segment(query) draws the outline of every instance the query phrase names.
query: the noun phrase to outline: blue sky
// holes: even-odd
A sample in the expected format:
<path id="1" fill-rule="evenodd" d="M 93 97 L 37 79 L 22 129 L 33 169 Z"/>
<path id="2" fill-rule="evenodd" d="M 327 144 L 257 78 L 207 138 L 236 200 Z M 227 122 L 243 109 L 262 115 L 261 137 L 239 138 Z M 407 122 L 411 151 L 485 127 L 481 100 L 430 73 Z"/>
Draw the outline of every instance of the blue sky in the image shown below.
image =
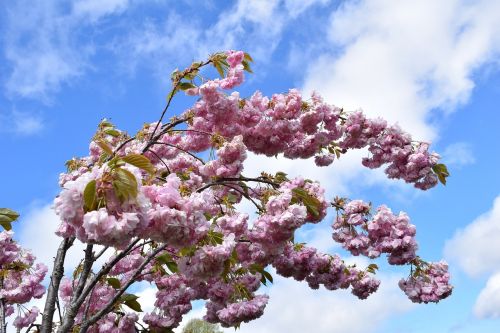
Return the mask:
<path id="1" fill-rule="evenodd" d="M 453 274 L 454 295 L 437 305 L 412 305 L 397 287 L 397 280 L 409 273 L 404 269 L 388 269 L 381 260 L 383 288 L 364 303 L 343 292 L 309 291 L 305 284 L 278 279 L 270 290 L 271 300 L 263 319 L 241 327 L 244 332 L 497 332 L 500 325 L 500 179 L 498 172 L 500 145 L 500 115 L 497 102 L 500 91 L 500 4 L 496 0 L 470 1 L 449 0 L 408 2 L 395 0 L 353 1 L 306 0 L 232 1 L 49 0 L 36 2 L 23 0 L 0 4 L 0 146 L 2 178 L 1 206 L 11 207 L 24 215 L 16 228 L 17 236 L 41 258 L 49 260 L 57 241 L 52 233 L 57 221 L 49 206 L 58 191 L 57 179 L 67 159 L 87 154 L 89 140 L 101 118 L 110 118 L 120 128 L 133 132 L 144 123 L 156 120 L 165 102 L 171 71 L 218 50 L 242 49 L 253 55 L 255 72 L 240 90 L 245 96 L 258 89 L 269 95 L 296 87 L 306 92 L 319 91 L 329 102 L 350 110 L 361 108 L 371 116 L 381 116 L 399 124 L 420 139 L 433 142 L 434 149 L 441 154 L 451 173 L 448 184 L 423 193 L 398 182 L 386 180 L 381 172 L 363 169 L 359 161 L 364 152 L 347 155 L 330 167 L 319 171 L 304 161 L 266 160 L 258 156 L 250 156 L 245 172 L 256 174 L 263 170 L 282 170 L 292 174 L 302 173 L 323 183 L 330 197 L 337 194 L 387 204 L 396 211 L 405 210 L 417 226 L 421 255 L 430 260 L 447 259 Z M 329 220 L 315 228 L 304 229 L 299 236 L 325 250 L 339 252 L 330 237 Z M 180 112 L 194 100 L 182 96 L 174 103 L 172 112 Z M 143 302 L 151 301 L 152 293 L 144 288 Z M 76 249 L 69 261 L 74 263 L 79 254 Z"/>

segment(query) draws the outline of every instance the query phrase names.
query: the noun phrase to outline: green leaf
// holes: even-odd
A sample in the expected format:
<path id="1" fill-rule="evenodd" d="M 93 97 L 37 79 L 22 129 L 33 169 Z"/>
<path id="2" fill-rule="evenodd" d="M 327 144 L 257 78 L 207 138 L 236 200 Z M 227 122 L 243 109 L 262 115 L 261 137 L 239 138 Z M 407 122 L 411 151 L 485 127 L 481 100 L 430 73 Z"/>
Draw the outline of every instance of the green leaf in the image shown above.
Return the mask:
<path id="1" fill-rule="evenodd" d="M 159 262 L 163 264 L 165 264 L 172 261 L 172 259 L 171 255 L 167 253 L 164 253 L 156 257 L 156 260 Z"/>
<path id="2" fill-rule="evenodd" d="M 223 234 L 221 233 L 210 230 L 207 235 L 208 238 L 210 243 L 213 245 L 218 245 L 223 243 Z"/>
<path id="3" fill-rule="evenodd" d="M 242 61 L 243 69 L 246 71 L 250 73 L 254 73 L 253 72 L 249 64 L 250 63 L 245 60 Z"/>
<path id="4" fill-rule="evenodd" d="M 85 212 L 94 211 L 97 207 L 97 203 L 96 196 L 97 198 L 96 187 L 96 180 L 91 180 L 86 186 L 83 193 L 84 209 Z"/>
<path id="5" fill-rule="evenodd" d="M 121 202 L 124 202 L 130 199 L 135 199 L 137 196 L 137 181 L 134 175 L 129 171 L 125 169 L 121 168 L 117 168 L 113 170 L 114 172 L 114 179 L 112 183 L 115 193 Z"/>
<path id="6" fill-rule="evenodd" d="M 280 183 L 285 182 L 283 181 L 288 181 L 287 174 L 283 172 L 280 171 L 276 173 L 275 177 L 274 177 L 277 182 Z"/>
<path id="7" fill-rule="evenodd" d="M 251 56 L 249 56 L 251 55 L 245 52 L 244 55 L 244 59 L 249 62 L 253 62 L 253 60 Z"/>
<path id="8" fill-rule="evenodd" d="M 10 209 L 6 208 L 0 208 L 0 224 L 4 229 L 8 231 L 12 229 L 12 227 L 11 222 L 12 222 L 16 221 L 19 216 L 20 215 L 16 212 Z"/>
<path id="9" fill-rule="evenodd" d="M 170 254 L 166 253 L 163 254 L 155 258 L 157 259 L 156 260 L 162 264 L 166 265 L 169 270 L 173 273 L 174 273 L 178 272 L 178 268 L 177 264 L 172 258 Z"/>
<path id="10" fill-rule="evenodd" d="M 149 159 L 143 155 L 137 154 L 130 154 L 121 158 L 123 159 L 122 160 L 126 162 L 151 174 L 155 174 L 155 169 L 153 165 Z"/>
<path id="11" fill-rule="evenodd" d="M 184 90 L 183 91 L 188 89 L 195 88 L 197 87 L 192 83 L 190 82 L 180 82 L 178 86 L 180 90 Z"/>
<path id="12" fill-rule="evenodd" d="M 265 277 L 262 273 L 261 278 L 260 280 L 261 282 L 264 286 L 267 286 L 267 282 Z"/>
<path id="13" fill-rule="evenodd" d="M 272 275 L 268 272 L 264 270 L 263 269 L 261 273 L 265 278 L 266 279 L 272 283 L 273 283 L 273 279 Z"/>
<path id="14" fill-rule="evenodd" d="M 123 294 L 120 298 L 120 302 L 124 304 L 133 310 L 137 312 L 142 312 L 142 309 L 140 303 L 137 301 L 138 297 L 138 296 L 131 294 Z"/>
<path id="15" fill-rule="evenodd" d="M 178 91 L 178 89 L 175 89 L 171 90 L 167 96 L 167 100 L 169 100 L 173 98 Z"/>
<path id="16" fill-rule="evenodd" d="M 177 263 L 173 260 L 171 255 L 167 253 L 163 253 L 163 254 L 157 257 L 156 258 L 157 261 L 164 265 L 173 273 L 177 273 L 179 270 L 178 266 L 177 268 Z"/>
<path id="17" fill-rule="evenodd" d="M 437 176 L 439 181 L 444 185 L 446 185 L 446 178 L 450 175 L 448 170 L 445 164 L 437 164 L 433 166 L 432 169 Z"/>
<path id="18" fill-rule="evenodd" d="M 377 265 L 373 263 L 369 265 L 368 266 L 366 270 L 367 271 L 374 274 L 377 272 L 375 271 L 379 269 L 378 265 Z"/>
<path id="19" fill-rule="evenodd" d="M 110 135 L 114 137 L 116 137 L 120 136 L 121 133 L 117 130 L 113 128 L 106 128 L 103 132 L 106 134 Z"/>
<path id="20" fill-rule="evenodd" d="M 169 270 L 173 273 L 177 273 L 178 272 L 178 268 L 177 264 L 173 261 L 169 262 L 168 262 L 165 264 Z"/>
<path id="21" fill-rule="evenodd" d="M 108 277 L 106 280 L 106 281 L 109 285 L 115 289 L 119 289 L 121 288 L 121 284 L 119 279 L 114 277 Z"/>
<path id="22" fill-rule="evenodd" d="M 310 214 L 316 217 L 320 216 L 319 215 L 319 211 L 321 204 L 319 200 L 315 197 L 311 195 L 305 190 L 302 188 L 296 188 L 292 190 L 293 195 L 296 200 L 300 201 L 305 205 L 308 212 Z"/>
<path id="23" fill-rule="evenodd" d="M 113 153 L 112 149 L 111 148 L 105 141 L 101 139 L 98 139 L 95 141 L 100 148 L 106 153 L 111 156 Z"/>
<path id="24" fill-rule="evenodd" d="M 0 215 L 6 216 L 11 219 L 11 222 L 15 220 L 20 216 L 19 213 L 16 212 L 8 208 L 0 208 Z"/>
<path id="25" fill-rule="evenodd" d="M 216 61 L 215 60 L 213 64 L 219 74 L 222 78 L 225 76 L 224 70 L 220 62 Z"/>
<path id="26" fill-rule="evenodd" d="M 0 225 L 5 229 L 3 230 L 10 231 L 12 228 L 12 226 L 10 222 L 0 221 Z"/>

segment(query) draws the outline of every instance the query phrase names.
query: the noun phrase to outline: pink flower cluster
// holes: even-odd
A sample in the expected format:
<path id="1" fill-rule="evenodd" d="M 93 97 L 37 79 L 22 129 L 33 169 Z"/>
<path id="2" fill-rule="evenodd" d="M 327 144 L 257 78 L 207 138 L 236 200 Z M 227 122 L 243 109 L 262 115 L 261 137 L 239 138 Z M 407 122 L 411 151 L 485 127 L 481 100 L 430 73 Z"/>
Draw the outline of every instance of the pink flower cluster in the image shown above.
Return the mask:
<path id="1" fill-rule="evenodd" d="M 397 126 L 387 126 L 387 123 L 381 119 L 367 119 L 363 113 L 359 111 L 350 114 L 346 121 L 344 126 L 346 134 L 340 145 L 346 149 L 353 148 L 362 148 L 367 146 L 372 155 L 370 158 L 364 158 L 362 162 L 364 166 L 371 168 L 377 168 L 385 164 L 389 164 L 385 171 L 389 178 L 395 178 L 402 179 L 409 183 L 414 183 L 415 187 L 425 190 L 434 187 L 438 181 L 436 174 L 432 171 L 432 167 L 437 164 L 440 156 L 435 153 L 428 153 L 429 144 L 425 143 L 414 143 L 410 135 L 404 132 Z"/>
<path id="2" fill-rule="evenodd" d="M 428 152 L 429 144 L 413 142 L 411 136 L 395 126 L 390 126 L 382 119 L 368 119 L 361 111 L 347 113 L 336 107 L 324 103 L 319 96 L 313 95 L 310 101 L 306 102 L 298 91 L 293 89 L 286 94 L 275 94 L 270 98 L 264 97 L 259 91 L 248 99 L 240 99 L 236 92 L 228 96 L 217 90 L 218 85 L 207 82 L 201 88 L 201 100 L 196 103 L 192 110 L 195 115 L 189 129 L 194 131 L 187 134 L 187 147 L 199 151 L 210 148 L 205 133 L 219 133 L 228 139 L 241 134 L 246 147 L 252 152 L 272 156 L 282 153 L 288 158 L 309 158 L 315 156 L 315 161 L 318 166 L 329 166 L 334 160 L 333 147 L 327 148 L 333 143 L 342 149 L 337 152 L 344 152 L 348 149 L 358 149 L 367 147 L 372 154 L 370 158 L 363 158 L 363 165 L 372 168 L 378 168 L 387 163 L 386 173 L 391 178 L 402 179 L 424 190 L 436 186 L 438 178 L 432 169 L 439 159 L 439 155 Z"/>
<path id="3" fill-rule="evenodd" d="M 268 295 L 255 295 L 255 291 L 257 291 L 261 284 L 261 274 L 257 273 L 253 274 L 246 274 L 236 277 L 232 283 L 228 283 L 221 279 L 212 280 L 206 296 L 209 300 L 206 304 L 207 312 L 204 319 L 212 323 L 221 323 L 223 327 L 238 326 L 243 322 L 248 322 L 261 316 L 268 300 Z"/>
<path id="4" fill-rule="evenodd" d="M 37 317 L 38 317 L 40 311 L 38 307 L 34 306 L 23 315 L 20 315 L 16 317 L 12 325 L 18 329 L 20 329 L 26 327 L 28 327 L 33 323 L 35 322 Z"/>
<path id="5" fill-rule="evenodd" d="M 2 231 L 0 234 L 0 270 L 2 273 L 2 282 L 0 290 L 0 299 L 5 303 L 7 311 L 4 315 L 8 317 L 14 313 L 13 305 L 20 305 L 28 302 L 35 298 L 41 298 L 45 292 L 42 282 L 47 272 L 47 267 L 39 263 L 35 263 L 35 258 L 30 251 L 22 249 L 12 238 L 14 233 L 10 231 Z M 14 320 L 14 326 L 19 329 L 30 326 L 36 319 L 39 313 L 38 308 L 34 307 L 23 315 L 20 313 Z"/>
<path id="6" fill-rule="evenodd" d="M 398 215 L 394 215 L 390 209 L 385 206 L 380 206 L 373 218 L 369 219 L 370 205 L 360 200 L 352 200 L 344 206 L 343 214 L 337 216 L 335 223 L 333 225 L 333 239 L 337 242 L 341 243 L 343 247 L 354 255 L 364 255 L 370 258 L 377 258 L 383 253 L 387 253 L 389 263 L 393 265 L 401 265 L 406 264 L 415 259 L 418 246 L 415 239 L 416 230 L 415 226 L 411 224 L 408 216 L 402 212 Z"/>
<path id="7" fill-rule="evenodd" d="M 439 262 L 429 263 L 422 263 L 420 268 L 418 265 L 417 268 L 409 278 L 400 280 L 399 286 L 405 293 L 412 302 L 419 303 L 437 302 L 449 296 L 452 292 L 453 287 L 449 283 L 450 275 L 448 272 L 448 265 L 443 261 Z"/>
<path id="8" fill-rule="evenodd" d="M 204 281 L 210 279 L 210 278 L 219 276 L 224 270 L 224 263 L 230 256 L 235 246 L 234 235 L 229 235 L 221 245 L 206 245 L 202 246 L 191 256 L 186 256 L 180 259 L 178 263 L 180 272 L 190 279 Z"/>
<path id="9" fill-rule="evenodd" d="M 172 328 L 177 327 L 181 320 L 183 315 L 190 311 L 192 307 L 191 302 L 195 297 L 195 292 L 187 283 L 188 280 L 182 276 L 177 274 L 175 275 L 166 276 L 156 280 L 157 289 L 155 306 L 158 312 L 149 313 L 144 316 L 143 321 L 154 328 Z"/>
<path id="10" fill-rule="evenodd" d="M 118 313 L 109 313 L 101 320 L 100 320 L 98 325 L 95 325 L 86 332 L 93 333 L 133 333 L 137 332 L 135 324 L 138 320 L 138 315 L 134 313 L 116 314 Z"/>
<path id="11" fill-rule="evenodd" d="M 277 273 L 285 277 L 292 277 L 299 281 L 306 280 L 309 285 L 312 289 L 318 289 L 321 284 L 328 290 L 345 289 L 352 287 L 352 293 L 361 299 L 367 298 L 371 293 L 375 292 L 378 288 L 380 281 L 375 279 L 366 272 L 360 271 L 356 268 L 347 266 L 337 255 L 328 255 L 318 252 L 316 249 L 299 244 L 288 243 L 285 248 L 282 254 L 274 260 L 273 265 L 276 269 Z"/>
<path id="12" fill-rule="evenodd" d="M 213 176 L 222 177 L 235 177 L 239 175 L 243 169 L 243 163 L 246 158 L 246 147 L 243 142 L 243 138 L 241 135 L 233 138 L 230 142 L 226 142 L 217 152 L 218 159 L 209 162 L 200 168 L 202 175 L 209 177 Z"/>
<path id="13" fill-rule="evenodd" d="M 258 295 L 249 300 L 240 302 L 233 303 L 222 309 L 217 312 L 217 316 L 222 325 L 226 327 L 234 327 L 244 322 L 248 322 L 255 319 L 259 318 L 263 313 L 268 301 L 269 296 L 265 295 Z"/>

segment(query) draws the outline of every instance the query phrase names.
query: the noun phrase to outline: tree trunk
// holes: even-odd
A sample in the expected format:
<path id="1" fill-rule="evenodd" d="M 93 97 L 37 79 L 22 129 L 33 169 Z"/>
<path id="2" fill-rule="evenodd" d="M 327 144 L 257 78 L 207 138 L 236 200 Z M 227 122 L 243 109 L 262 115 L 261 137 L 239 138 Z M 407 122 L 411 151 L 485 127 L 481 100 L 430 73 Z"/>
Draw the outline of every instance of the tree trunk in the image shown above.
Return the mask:
<path id="1" fill-rule="evenodd" d="M 74 237 L 70 238 L 65 238 L 61 243 L 58 249 L 57 254 L 54 261 L 54 266 L 52 272 L 51 280 L 47 292 L 47 296 L 45 304 L 44 311 L 42 317 L 42 322 L 40 330 L 41 333 L 52 333 L 53 316 L 55 311 L 55 306 L 58 293 L 59 289 L 60 282 L 64 274 L 64 263 L 66 254 L 68 249 L 72 246 L 75 239 Z"/>

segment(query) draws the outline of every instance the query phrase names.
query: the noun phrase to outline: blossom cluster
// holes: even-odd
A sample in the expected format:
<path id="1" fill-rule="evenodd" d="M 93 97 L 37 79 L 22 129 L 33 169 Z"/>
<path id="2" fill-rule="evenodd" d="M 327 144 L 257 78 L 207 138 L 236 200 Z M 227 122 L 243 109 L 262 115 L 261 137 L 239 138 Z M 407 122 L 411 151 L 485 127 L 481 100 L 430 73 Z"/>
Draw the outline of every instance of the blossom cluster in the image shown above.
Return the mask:
<path id="1" fill-rule="evenodd" d="M 415 239 L 416 229 L 410 222 L 408 215 L 402 212 L 398 215 L 394 215 L 388 207 L 384 206 L 380 206 L 373 218 L 369 218 L 370 209 L 370 205 L 360 200 L 352 200 L 344 206 L 343 213 L 337 216 L 335 223 L 333 225 L 333 239 L 337 242 L 341 243 L 343 247 L 354 255 L 359 255 L 361 254 L 373 259 L 378 257 L 383 253 L 387 253 L 389 263 L 395 265 L 401 265 L 406 264 L 415 259 L 418 246 Z"/>
<path id="2" fill-rule="evenodd" d="M 444 262 L 436 263 L 427 263 L 418 257 L 416 253 L 418 246 L 415 239 L 416 229 L 410 222 L 409 217 L 404 213 L 395 216 L 390 209 L 385 206 L 380 206 L 373 218 L 369 217 L 370 205 L 360 200 L 354 200 L 344 203 L 337 200 L 336 203 L 338 211 L 343 211 L 337 217 L 333 226 L 333 239 L 341 244 L 347 250 L 354 255 L 363 255 L 373 259 L 378 257 L 383 253 L 388 254 L 388 262 L 392 265 L 400 265 L 409 264 L 416 267 L 415 273 L 406 280 L 401 280 L 399 286 L 413 302 L 437 302 L 451 294 L 453 288 L 449 283 L 448 265 Z"/>
<path id="3" fill-rule="evenodd" d="M 406 279 L 400 280 L 399 285 L 411 301 L 418 303 L 438 302 L 440 300 L 449 296 L 452 292 L 452 288 L 449 283 L 450 275 L 448 271 L 448 265 L 443 261 L 439 262 L 431 263 L 423 263 Z"/>
<path id="4" fill-rule="evenodd" d="M 35 257 L 31 252 L 20 247 L 13 239 L 13 231 L 1 231 L 0 236 L 0 301 L 6 306 L 5 316 L 8 317 L 14 314 L 14 305 L 21 305 L 30 301 L 35 298 L 41 298 L 45 292 L 42 282 L 47 272 L 47 267 L 39 263 L 35 263 Z M 39 309 L 35 307 L 28 309 L 21 307 L 17 317 L 13 320 L 13 325 L 19 329 L 30 326 L 36 319 L 39 313 Z"/>
<path id="5" fill-rule="evenodd" d="M 299 244 L 295 244 L 288 243 L 281 255 L 274 260 L 273 265 L 276 269 L 277 273 L 285 277 L 292 277 L 299 281 L 305 280 L 312 289 L 318 289 L 321 284 L 327 289 L 331 290 L 352 288 L 352 293 L 361 299 L 365 299 L 379 288 L 380 281 L 374 278 L 368 272 L 359 270 L 352 266 L 347 266 L 338 255 L 329 255 L 318 252 L 316 249 Z"/>
<path id="6" fill-rule="evenodd" d="M 427 143 L 414 143 L 409 135 L 379 119 L 368 119 L 360 112 L 349 113 L 326 103 L 315 93 L 306 101 L 298 90 L 266 97 L 258 91 L 245 100 L 236 92 L 227 92 L 243 82 L 248 57 L 241 50 L 214 55 L 209 62 L 225 75 L 220 79 L 204 80 L 196 86 L 194 74 L 203 65 L 196 63 L 186 70 L 175 74 L 173 95 L 180 89 L 199 98 L 192 107 L 169 121 L 147 124 L 132 138 L 106 121 L 102 121 L 90 145 L 89 156 L 69 161 L 68 172 L 60 176 L 61 192 L 53 203 L 61 222 L 57 234 L 63 237 L 75 237 L 83 242 L 108 246 L 122 252 L 132 242 L 143 243 L 124 255 L 96 285 L 75 318 L 75 325 L 104 308 L 129 281 L 147 281 L 157 288 L 155 309 L 143 316 L 142 321 L 155 330 L 175 328 L 189 310 L 193 300 L 206 300 L 206 321 L 234 327 L 262 316 L 269 296 L 256 294 L 261 284 L 273 280 L 266 268 L 272 265 L 280 275 L 306 281 L 313 290 L 323 286 L 328 290 L 349 289 L 362 300 L 377 290 L 381 282 L 373 277 L 374 268 L 362 270 L 345 264 L 339 256 L 325 254 L 305 245 L 293 243 L 295 231 L 308 223 L 319 223 L 325 218 L 329 204 L 325 198 L 325 191 L 319 183 L 300 177 L 289 179 L 285 173 L 272 174 L 262 173 L 254 177 L 244 176 L 244 163 L 249 152 L 271 156 L 280 154 L 289 159 L 314 159 L 317 166 L 327 166 L 349 150 L 368 147 L 372 156 L 363 160 L 364 165 L 371 168 L 387 165 L 386 172 L 390 178 L 400 178 L 424 190 L 436 185 L 438 177 L 446 177 L 445 172 L 436 173 L 439 155 L 429 152 Z M 355 200 L 336 207 L 340 212 L 334 224 L 333 238 L 353 254 L 375 258 L 386 252 L 390 264 L 416 263 L 415 228 L 404 213 L 395 216 L 388 207 L 381 206 L 371 218 L 369 204 Z M 134 328 L 137 316 L 122 310 L 107 313 L 91 328 L 100 332 L 129 332 Z M 440 291 L 432 291 L 436 301 L 449 295 L 443 289 L 445 271 L 434 268 L 423 271 L 422 275 L 438 273 L 432 281 Z M 418 276 L 406 281 L 403 289 L 409 295 L 428 295 L 428 288 Z M 59 297 L 69 306 L 77 278 L 62 280 Z M 245 200 L 256 207 L 255 219 L 238 211 L 238 204 Z M 159 245 L 165 248 L 153 256 Z"/>

